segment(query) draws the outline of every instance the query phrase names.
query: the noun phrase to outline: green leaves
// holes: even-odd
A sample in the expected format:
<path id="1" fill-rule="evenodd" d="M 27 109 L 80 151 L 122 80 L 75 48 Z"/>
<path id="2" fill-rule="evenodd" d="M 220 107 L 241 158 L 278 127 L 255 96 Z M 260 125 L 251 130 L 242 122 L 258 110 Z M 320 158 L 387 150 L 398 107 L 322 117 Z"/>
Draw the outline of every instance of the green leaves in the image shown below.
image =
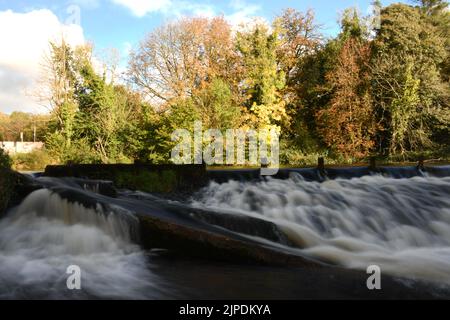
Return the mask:
<path id="1" fill-rule="evenodd" d="M 402 4 L 394 4 L 382 10 L 381 28 L 374 42 L 374 53 L 371 64 L 372 72 L 374 99 L 376 106 L 381 112 L 385 122 L 386 130 L 384 137 L 384 144 L 391 154 L 399 153 L 403 155 L 409 151 L 422 151 L 445 142 L 433 134 L 438 130 L 437 126 L 442 125 L 449 127 L 450 123 L 443 115 L 447 113 L 449 107 L 447 98 L 450 92 L 448 81 L 442 75 L 443 63 L 448 57 L 449 52 L 445 45 L 446 40 L 429 18 L 423 9 Z M 433 5 L 439 1 L 422 1 L 424 6 Z"/>
<path id="2" fill-rule="evenodd" d="M 0 148 L 0 168 L 7 169 L 11 168 L 12 162 L 11 158 L 5 153 L 3 149 Z"/>
<path id="3" fill-rule="evenodd" d="M 347 9 L 342 16 L 340 34 L 333 39 L 325 40 L 314 20 L 313 11 L 303 13 L 288 8 L 270 26 L 259 23 L 235 33 L 223 18 L 184 18 L 155 29 L 131 56 L 128 75 L 135 88 L 117 85 L 98 73 L 92 64 L 92 47 L 69 48 L 66 44 L 52 45 L 52 104 L 56 121 L 47 137 L 47 146 L 63 161 L 117 163 L 136 159 L 158 163 L 168 162 L 173 144 L 171 134 L 178 129 L 193 130 L 194 121 L 201 120 L 204 128 L 224 130 L 231 128 L 277 128 L 284 142 L 286 161 L 304 162 L 312 154 L 325 154 L 340 160 L 357 160 L 372 153 L 405 154 L 449 145 L 450 129 L 450 14 L 445 0 L 416 0 L 417 5 L 393 4 L 381 10 L 381 29 L 375 31 L 367 24 L 369 17 L 361 16 L 356 9 Z M 144 95 L 153 99 L 153 107 L 146 102 Z M 381 3 L 375 0 L 374 5 L 381 8 Z"/>
<path id="4" fill-rule="evenodd" d="M 281 96 L 281 91 L 285 86 L 286 77 L 283 71 L 279 70 L 277 62 L 277 50 L 279 43 L 277 29 L 270 33 L 266 25 L 257 24 L 252 31 L 238 33 L 237 38 L 237 47 L 242 56 L 245 75 L 243 86 L 244 95 L 246 98 L 244 103 L 249 113 L 247 118 L 248 124 L 254 128 L 262 128 L 281 125 L 282 121 L 286 119 L 287 115 L 284 102 Z"/>
<path id="5" fill-rule="evenodd" d="M 55 114 L 59 120 L 59 125 L 56 130 L 47 136 L 47 147 L 52 154 L 63 162 L 74 162 L 78 163 L 93 162 L 111 163 L 122 162 L 129 162 L 136 157 L 142 147 L 142 141 L 137 142 L 135 138 L 142 138 L 142 134 L 137 128 L 142 125 L 142 101 L 140 97 L 123 86 L 119 86 L 107 81 L 105 77 L 97 74 L 93 66 L 92 57 L 92 48 L 88 46 L 70 49 L 64 43 L 60 46 L 52 45 L 52 50 L 54 77 L 64 82 L 63 89 L 59 86 L 54 87 L 54 96 L 61 95 L 63 98 L 55 108 Z"/>

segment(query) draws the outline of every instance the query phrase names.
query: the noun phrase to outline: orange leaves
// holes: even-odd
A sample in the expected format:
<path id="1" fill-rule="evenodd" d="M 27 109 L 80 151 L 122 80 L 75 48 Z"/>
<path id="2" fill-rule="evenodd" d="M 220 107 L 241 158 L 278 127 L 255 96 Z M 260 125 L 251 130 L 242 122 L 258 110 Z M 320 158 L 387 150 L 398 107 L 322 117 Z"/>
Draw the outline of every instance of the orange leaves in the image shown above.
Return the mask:
<path id="1" fill-rule="evenodd" d="M 367 156 L 374 146 L 373 136 L 375 132 L 376 127 L 370 93 L 370 86 L 369 82 L 370 76 L 366 66 L 369 60 L 370 54 L 370 45 L 354 38 L 350 38 L 344 44 L 340 52 L 335 69 L 325 76 L 333 89 L 333 95 L 329 105 L 317 113 L 318 121 L 321 125 L 319 129 L 322 135 L 324 140 L 329 146 L 334 148 L 345 156 L 359 158 Z"/>
<path id="2" fill-rule="evenodd" d="M 130 61 L 129 74 L 133 82 L 158 104 L 164 104 L 174 99 L 193 96 L 197 91 L 202 89 L 215 78 L 222 78 L 227 80 L 231 83 L 236 83 L 238 77 L 236 73 L 240 68 L 236 68 L 237 56 L 235 52 L 229 24 L 221 17 L 209 18 L 183 18 L 174 22 L 168 23 L 160 27 L 147 36 L 136 52 L 132 54 Z"/>

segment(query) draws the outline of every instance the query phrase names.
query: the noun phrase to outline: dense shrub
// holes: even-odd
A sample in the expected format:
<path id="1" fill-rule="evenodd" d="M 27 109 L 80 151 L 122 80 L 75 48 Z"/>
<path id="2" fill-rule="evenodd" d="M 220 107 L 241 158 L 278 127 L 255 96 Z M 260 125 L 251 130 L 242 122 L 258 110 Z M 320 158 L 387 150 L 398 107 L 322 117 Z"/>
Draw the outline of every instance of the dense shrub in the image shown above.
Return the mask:
<path id="1" fill-rule="evenodd" d="M 12 164 L 12 160 L 11 159 L 6 153 L 3 149 L 0 149 L 0 168 L 10 168 Z"/>
<path id="2" fill-rule="evenodd" d="M 48 153 L 44 150 L 38 150 L 33 152 L 24 154 L 17 154 L 12 157 L 12 165 L 15 170 L 20 171 L 39 171 L 45 169 L 46 166 L 54 163 L 54 162 Z"/>

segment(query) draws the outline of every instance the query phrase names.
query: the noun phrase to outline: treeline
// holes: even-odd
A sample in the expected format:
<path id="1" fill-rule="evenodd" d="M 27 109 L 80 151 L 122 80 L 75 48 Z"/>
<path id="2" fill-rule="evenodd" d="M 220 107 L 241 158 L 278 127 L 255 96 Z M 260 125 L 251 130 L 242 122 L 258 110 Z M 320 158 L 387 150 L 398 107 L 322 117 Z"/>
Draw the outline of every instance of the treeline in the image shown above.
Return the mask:
<path id="1" fill-rule="evenodd" d="M 0 111 L 0 141 L 20 141 L 22 132 L 24 141 L 40 141 L 44 140 L 48 129 L 47 124 L 50 120 L 50 116 L 46 115 L 37 115 L 21 112 L 14 112 L 9 115 L 3 114 Z"/>
<path id="2" fill-rule="evenodd" d="M 334 39 L 325 39 L 312 11 L 303 13 L 288 8 L 269 25 L 257 21 L 236 31 L 222 17 L 208 18 L 186 18 L 165 24 L 147 35 L 132 53 L 124 81 L 118 79 L 115 65 L 99 66 L 90 46 L 72 49 L 64 43 L 52 45 L 52 54 L 46 61 L 47 68 L 43 82 L 47 87 L 42 97 L 52 105 L 53 117 L 46 136 L 47 148 L 59 162 L 127 162 L 137 160 L 159 163 L 168 161 L 173 144 L 171 133 L 177 129 L 192 129 L 195 120 L 202 120 L 204 128 L 222 129 L 233 128 L 276 128 L 281 136 L 281 161 L 290 164 L 308 164 L 321 155 L 336 163 L 357 161 L 372 155 L 379 155 L 393 159 L 405 159 L 419 155 L 439 157 L 449 153 L 450 139 L 449 77 L 450 63 L 450 15 L 447 1 L 423 0 L 410 4 L 395 4 L 382 8 L 378 0 L 373 5 L 381 11 L 381 17 L 363 17 L 354 9 L 347 9 L 342 17 L 340 34 Z"/>

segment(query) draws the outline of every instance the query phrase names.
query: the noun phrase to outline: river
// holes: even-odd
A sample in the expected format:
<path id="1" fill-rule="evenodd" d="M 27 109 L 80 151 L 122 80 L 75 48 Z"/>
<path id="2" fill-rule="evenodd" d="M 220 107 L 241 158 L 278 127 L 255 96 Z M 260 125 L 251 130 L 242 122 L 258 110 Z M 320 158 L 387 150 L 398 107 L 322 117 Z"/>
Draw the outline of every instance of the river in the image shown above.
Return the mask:
<path id="1" fill-rule="evenodd" d="M 32 193 L 17 207 L 12 209 L 0 222 L 0 299 L 127 299 L 246 298 L 250 299 L 379 298 L 450 298 L 450 178 L 447 174 L 410 176 L 386 175 L 366 175 L 314 181 L 297 172 L 291 172 L 286 179 L 235 179 L 210 183 L 207 187 L 184 199 L 170 200 L 144 193 L 121 190 L 115 199 L 97 193 L 96 188 L 70 179 L 36 178 L 45 188 Z M 146 250 L 140 245 L 139 222 L 134 212 L 151 211 L 155 215 L 173 215 L 190 226 L 205 224 L 205 219 L 195 215 L 196 210 L 218 215 L 225 221 L 234 217 L 249 217 L 262 223 L 254 223 L 255 232 L 247 232 L 245 228 L 228 228 L 226 223 L 218 227 L 208 219 L 212 232 L 221 232 L 278 250 L 287 251 L 319 261 L 329 267 L 316 270 L 289 267 L 252 265 L 178 256 L 169 250 L 161 249 Z M 366 268 L 371 265 L 379 266 L 383 275 L 383 291 L 370 293 L 366 286 Z M 80 266 L 82 290 L 68 290 L 66 269 L 71 265 Z M 275 236 L 263 228 L 265 222 L 275 225 L 282 237 Z M 442 167 L 443 172 L 449 172 L 450 168 Z"/>

